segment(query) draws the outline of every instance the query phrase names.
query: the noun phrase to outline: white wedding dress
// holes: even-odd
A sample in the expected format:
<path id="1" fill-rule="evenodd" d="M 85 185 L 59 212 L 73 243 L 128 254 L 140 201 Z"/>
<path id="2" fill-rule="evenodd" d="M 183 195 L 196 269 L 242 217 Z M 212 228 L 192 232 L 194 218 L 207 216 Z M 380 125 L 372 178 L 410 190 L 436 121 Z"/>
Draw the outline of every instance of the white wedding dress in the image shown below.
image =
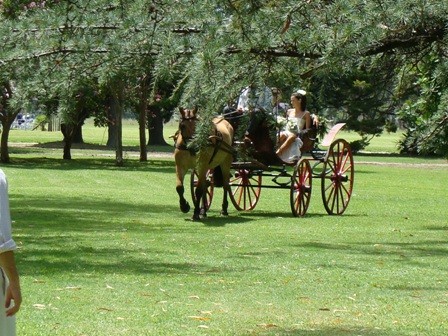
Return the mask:
<path id="1" fill-rule="evenodd" d="M 297 137 L 294 142 L 279 155 L 280 159 L 284 162 L 290 163 L 296 161 L 301 157 L 301 153 L 300 149 L 303 145 L 303 141 L 298 137 Z M 282 131 L 286 136 L 304 128 L 305 124 L 305 120 L 302 115 L 302 117 L 289 117 L 288 120 L 290 120 L 289 127 L 287 126 L 285 130 Z"/>

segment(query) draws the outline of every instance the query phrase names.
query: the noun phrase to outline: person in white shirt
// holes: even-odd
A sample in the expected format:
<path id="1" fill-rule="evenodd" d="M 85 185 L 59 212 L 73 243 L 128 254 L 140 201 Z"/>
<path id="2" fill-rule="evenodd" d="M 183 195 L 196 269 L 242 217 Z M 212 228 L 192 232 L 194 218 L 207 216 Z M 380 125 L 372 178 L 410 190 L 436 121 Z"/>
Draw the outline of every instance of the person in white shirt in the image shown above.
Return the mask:
<path id="1" fill-rule="evenodd" d="M 256 87 L 254 84 L 251 84 L 242 91 L 239 97 L 237 105 L 237 111 L 240 113 L 249 115 L 249 124 L 247 128 L 246 135 L 251 134 L 257 128 L 261 121 L 265 118 L 266 114 L 272 114 L 273 108 L 273 97 L 271 89 L 265 85 L 261 88 Z"/>
<path id="2" fill-rule="evenodd" d="M 19 309 L 22 301 L 19 277 L 15 261 L 14 252 L 16 248 L 16 244 L 11 236 L 11 222 L 9 204 L 7 179 L 4 172 L 0 169 L 0 336 L 12 336 L 16 335 L 15 326 L 15 315 Z"/>

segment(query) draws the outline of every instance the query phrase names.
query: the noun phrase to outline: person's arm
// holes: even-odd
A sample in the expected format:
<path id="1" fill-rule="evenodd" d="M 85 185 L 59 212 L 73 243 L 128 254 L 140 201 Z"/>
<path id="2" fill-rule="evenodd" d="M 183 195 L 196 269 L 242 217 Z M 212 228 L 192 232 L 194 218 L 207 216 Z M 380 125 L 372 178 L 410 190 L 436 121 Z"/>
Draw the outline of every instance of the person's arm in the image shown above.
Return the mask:
<path id="1" fill-rule="evenodd" d="M 311 114 L 311 118 L 313 127 L 317 129 L 319 126 L 319 119 L 317 115 L 315 114 Z"/>
<path id="2" fill-rule="evenodd" d="M 305 117 L 305 128 L 303 129 L 307 129 L 306 130 L 311 128 L 312 124 L 311 117 L 309 112 L 306 112 Z"/>
<path id="3" fill-rule="evenodd" d="M 9 281 L 9 285 L 6 289 L 6 295 L 5 308 L 7 308 L 6 313 L 7 316 L 13 316 L 20 308 L 22 301 L 20 284 L 19 275 L 17 270 L 13 251 L 7 251 L 0 254 L 0 265 L 7 277 Z M 15 304 L 11 305 L 11 304 L 13 299 Z"/>

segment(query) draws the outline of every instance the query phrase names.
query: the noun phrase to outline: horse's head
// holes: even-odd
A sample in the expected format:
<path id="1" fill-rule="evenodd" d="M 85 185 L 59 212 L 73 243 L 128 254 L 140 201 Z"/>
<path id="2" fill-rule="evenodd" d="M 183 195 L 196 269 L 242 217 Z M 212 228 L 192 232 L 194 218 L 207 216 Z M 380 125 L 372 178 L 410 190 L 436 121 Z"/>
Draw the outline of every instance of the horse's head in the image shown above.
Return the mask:
<path id="1" fill-rule="evenodd" d="M 179 122 L 178 137 L 180 134 L 180 141 L 183 142 L 183 145 L 186 145 L 187 142 L 193 138 L 196 128 L 196 123 L 198 119 L 196 106 L 193 110 L 189 109 L 184 109 L 183 107 L 179 107 L 181 117 Z"/>

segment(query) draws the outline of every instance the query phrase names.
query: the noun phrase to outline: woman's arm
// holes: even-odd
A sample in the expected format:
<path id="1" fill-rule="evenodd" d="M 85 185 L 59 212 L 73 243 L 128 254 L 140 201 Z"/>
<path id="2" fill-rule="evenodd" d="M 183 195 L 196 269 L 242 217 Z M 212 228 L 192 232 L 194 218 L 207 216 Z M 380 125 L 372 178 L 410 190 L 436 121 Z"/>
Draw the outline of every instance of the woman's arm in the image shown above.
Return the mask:
<path id="1" fill-rule="evenodd" d="M 305 125 L 304 129 L 308 129 L 311 128 L 312 123 L 311 118 L 311 116 L 309 112 L 307 111 L 305 114 Z"/>

